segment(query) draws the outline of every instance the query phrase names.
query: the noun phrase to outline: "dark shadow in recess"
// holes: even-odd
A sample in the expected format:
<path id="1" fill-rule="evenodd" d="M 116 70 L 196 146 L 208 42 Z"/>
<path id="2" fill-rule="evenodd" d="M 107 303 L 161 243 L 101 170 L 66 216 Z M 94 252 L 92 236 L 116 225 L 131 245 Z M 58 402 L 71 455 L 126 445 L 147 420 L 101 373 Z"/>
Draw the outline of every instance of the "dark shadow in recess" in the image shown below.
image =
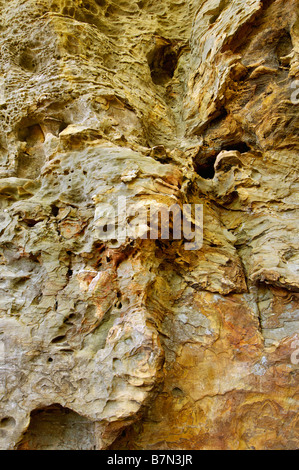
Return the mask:
<path id="1" fill-rule="evenodd" d="M 179 50 L 175 43 L 169 41 L 162 38 L 157 38 L 155 46 L 153 49 L 148 55 L 148 62 L 151 72 L 151 76 L 154 84 L 163 86 L 173 78 L 175 71 L 177 67 L 179 56 Z"/>
<path id="2" fill-rule="evenodd" d="M 95 450 L 96 446 L 95 432 L 94 431 L 95 423 L 83 417 L 71 410 L 57 404 L 32 411 L 31 415 L 30 424 L 21 441 L 18 446 L 17 450 Z"/>

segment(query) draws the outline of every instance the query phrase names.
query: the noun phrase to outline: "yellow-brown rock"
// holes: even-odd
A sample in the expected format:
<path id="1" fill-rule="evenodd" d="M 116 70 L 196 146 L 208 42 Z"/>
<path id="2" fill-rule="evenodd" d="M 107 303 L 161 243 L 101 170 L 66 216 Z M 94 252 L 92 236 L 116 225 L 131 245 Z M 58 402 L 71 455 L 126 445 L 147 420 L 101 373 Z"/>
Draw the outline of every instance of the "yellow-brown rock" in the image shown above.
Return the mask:
<path id="1" fill-rule="evenodd" d="M 0 449 L 126 449 L 174 449 L 269 450 L 298 448 L 299 281 L 298 196 L 299 13 L 296 0 L 0 0 Z M 134 209 L 189 204 L 203 204 L 203 246 L 189 252 L 182 240 L 152 239 L 103 239 L 98 232 L 112 222 L 107 206 L 116 208 L 121 197 Z M 120 222 L 133 224 L 136 214 L 120 213 Z"/>

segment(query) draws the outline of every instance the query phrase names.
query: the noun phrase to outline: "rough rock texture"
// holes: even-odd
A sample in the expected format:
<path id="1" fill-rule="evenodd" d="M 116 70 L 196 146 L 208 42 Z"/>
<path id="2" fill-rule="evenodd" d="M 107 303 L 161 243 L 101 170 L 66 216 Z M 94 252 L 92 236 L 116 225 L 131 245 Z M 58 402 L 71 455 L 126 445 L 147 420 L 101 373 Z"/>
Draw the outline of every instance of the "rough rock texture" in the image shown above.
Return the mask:
<path id="1" fill-rule="evenodd" d="M 0 0 L 0 449 L 280 449 L 297 449 L 299 440 L 298 417 L 299 277 L 298 256 L 298 99 L 292 99 L 299 76 L 299 33 L 298 2 L 291 0 Z M 188 203 L 204 204 L 204 246 L 198 251 L 186 251 L 182 240 L 126 240 L 119 246 L 99 239 L 97 227 L 106 217 L 101 211 L 104 203 L 116 204 L 119 196 L 144 207 Z"/>

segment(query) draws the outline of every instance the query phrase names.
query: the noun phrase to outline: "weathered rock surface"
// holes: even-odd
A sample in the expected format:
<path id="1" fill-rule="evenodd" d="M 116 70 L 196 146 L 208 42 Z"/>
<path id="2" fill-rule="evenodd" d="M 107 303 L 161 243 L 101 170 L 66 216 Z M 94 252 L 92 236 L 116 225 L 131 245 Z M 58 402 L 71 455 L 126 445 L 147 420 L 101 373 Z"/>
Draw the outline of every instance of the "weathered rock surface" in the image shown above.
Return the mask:
<path id="1" fill-rule="evenodd" d="M 297 0 L 38 0 L 0 0 L 0 449 L 298 449 L 299 440 L 298 419 L 299 310 L 298 159 L 299 18 Z M 99 227 L 110 224 L 104 209 L 108 202 L 115 207 L 122 196 L 134 207 L 157 207 L 161 204 L 204 204 L 203 248 L 187 252 L 182 240 L 124 240 L 119 244 L 99 238 Z"/>

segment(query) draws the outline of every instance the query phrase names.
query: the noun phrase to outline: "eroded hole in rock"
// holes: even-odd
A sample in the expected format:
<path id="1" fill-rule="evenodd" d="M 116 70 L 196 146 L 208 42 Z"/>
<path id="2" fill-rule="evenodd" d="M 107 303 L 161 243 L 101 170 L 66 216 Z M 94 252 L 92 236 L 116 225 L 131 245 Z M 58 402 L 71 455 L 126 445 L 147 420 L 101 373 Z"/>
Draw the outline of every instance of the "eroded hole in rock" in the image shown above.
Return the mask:
<path id="1" fill-rule="evenodd" d="M 29 125 L 23 122 L 19 124 L 18 133 L 18 138 L 20 142 L 20 146 L 17 164 L 17 176 L 21 178 L 27 178 L 34 179 L 40 175 L 40 171 L 45 162 L 45 157 L 43 145 L 45 138 L 44 134 L 40 125 L 36 124 Z"/>
<path id="2" fill-rule="evenodd" d="M 30 424 L 16 450 L 96 450 L 96 441 L 94 429 L 95 425 L 93 422 L 83 417 L 71 410 L 56 404 L 49 407 L 33 411 L 31 414 Z"/>
<path id="3" fill-rule="evenodd" d="M 277 46 L 276 47 L 276 52 L 279 63 L 281 64 L 281 58 L 288 56 L 292 51 L 293 50 L 293 46 L 291 37 L 288 31 L 284 31 L 281 37 L 278 42 Z"/>
<path id="4" fill-rule="evenodd" d="M 59 134 L 68 127 L 68 124 L 65 122 L 61 122 L 59 126 Z"/>
<path id="5" fill-rule="evenodd" d="M 179 389 L 181 388 L 176 387 L 174 388 L 173 388 L 172 392 L 173 396 L 177 397 L 181 397 L 185 395 L 184 394 L 183 390 Z"/>
<path id="6" fill-rule="evenodd" d="M 63 7 L 62 13 L 64 16 L 68 16 L 73 17 L 75 12 L 75 9 L 73 7 L 67 8 L 69 7 L 65 7 L 64 9 Z"/>
<path id="7" fill-rule="evenodd" d="M 19 130 L 19 140 L 27 143 L 28 146 L 32 147 L 39 143 L 43 143 L 45 140 L 44 134 L 39 124 L 34 124 L 32 125 L 27 127 L 23 127 L 23 125 Z"/>
<path id="8" fill-rule="evenodd" d="M 0 420 L 0 428 L 5 428 L 5 429 L 9 428 L 13 428 L 15 426 L 16 422 L 14 418 L 12 417 L 5 417 Z"/>
<path id="9" fill-rule="evenodd" d="M 38 220 L 30 219 L 23 219 L 23 221 L 29 228 L 33 228 L 36 224 L 37 225 L 39 221 Z"/>
<path id="10" fill-rule="evenodd" d="M 180 49 L 175 42 L 169 41 L 163 38 L 155 38 L 155 46 L 152 50 L 148 55 L 148 62 L 150 69 L 153 82 L 157 85 L 164 85 L 173 78 L 178 62 Z"/>
<path id="11" fill-rule="evenodd" d="M 62 335 L 55 337 L 51 342 L 51 343 L 56 344 L 62 343 L 66 341 L 66 335 Z"/>
<path id="12" fill-rule="evenodd" d="M 37 67 L 37 64 L 35 56 L 32 50 L 28 49 L 27 49 L 20 54 L 19 60 L 19 64 L 21 68 L 32 73 L 36 71 Z"/>
<path id="13" fill-rule="evenodd" d="M 74 326 L 74 322 L 76 318 L 76 314 L 69 314 L 71 315 L 67 316 L 63 322 L 66 325 L 70 326 Z"/>
<path id="14" fill-rule="evenodd" d="M 73 270 L 69 268 L 67 272 L 67 277 L 70 278 L 73 276 Z"/>
<path id="15" fill-rule="evenodd" d="M 59 207 L 58 207 L 54 205 L 51 207 L 52 216 L 53 215 L 55 217 L 57 217 L 59 213 Z"/>
<path id="16" fill-rule="evenodd" d="M 45 134 L 49 133 L 57 137 L 58 137 L 61 132 L 67 128 L 69 124 L 62 119 L 58 118 L 50 117 L 46 117 L 43 121 L 43 123 L 42 123 Z"/>
<path id="17" fill-rule="evenodd" d="M 203 178 L 206 179 L 213 179 L 215 175 L 215 167 L 214 167 L 216 160 L 216 156 L 211 156 L 204 158 L 200 159 L 196 159 L 194 163 L 194 168 L 197 174 Z"/>
<path id="18" fill-rule="evenodd" d="M 225 150 L 228 151 L 237 151 L 241 153 L 246 153 L 251 151 L 250 147 L 244 142 L 240 141 L 240 142 L 229 144 L 231 145 L 227 145 L 221 148 L 221 151 Z"/>
<path id="19" fill-rule="evenodd" d="M 94 12 L 92 13 L 97 13 L 97 11 L 94 7 L 94 5 L 93 5 L 89 2 L 82 2 L 82 8 L 86 9 L 86 10 Z"/>

